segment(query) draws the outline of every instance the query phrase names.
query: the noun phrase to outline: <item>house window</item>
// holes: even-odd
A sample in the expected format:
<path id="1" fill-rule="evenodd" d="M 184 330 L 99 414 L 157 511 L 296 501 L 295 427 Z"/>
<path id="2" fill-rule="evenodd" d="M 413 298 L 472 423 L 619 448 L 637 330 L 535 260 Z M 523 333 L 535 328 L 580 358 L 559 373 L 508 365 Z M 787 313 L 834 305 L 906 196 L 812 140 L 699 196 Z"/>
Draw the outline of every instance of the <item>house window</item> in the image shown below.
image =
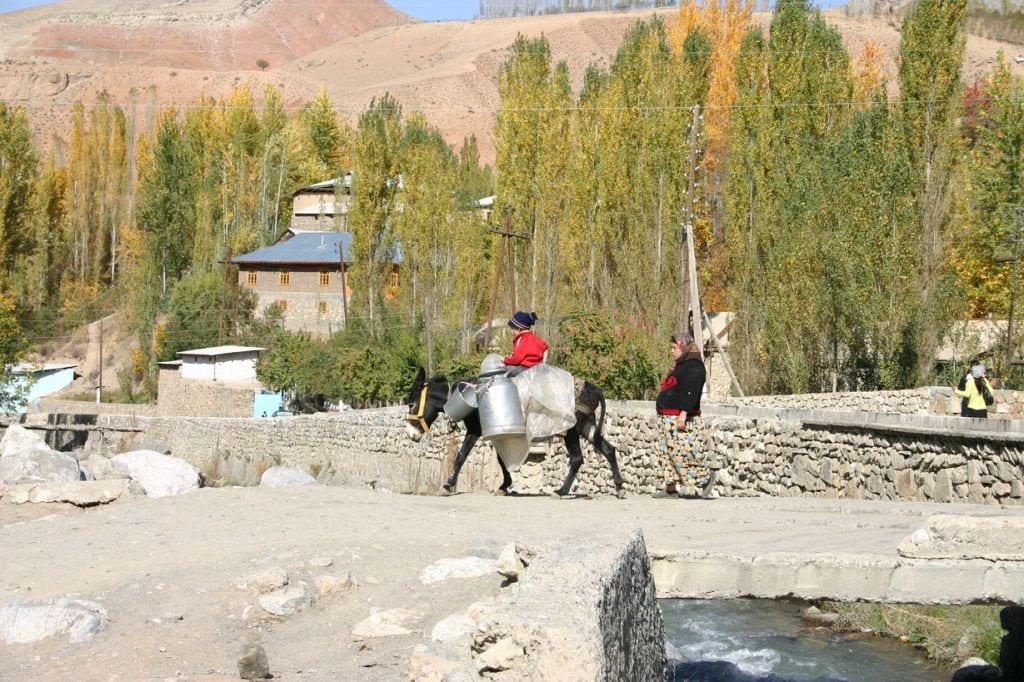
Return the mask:
<path id="1" fill-rule="evenodd" d="M 326 301 L 320 301 L 318 305 L 319 314 L 326 315 L 328 311 L 328 305 Z"/>
<path id="2" fill-rule="evenodd" d="M 330 286 L 330 272 L 319 272 L 319 286 Z"/>
<path id="3" fill-rule="evenodd" d="M 394 288 L 398 288 L 400 285 L 400 274 L 396 265 L 389 274 L 388 281 L 388 286 Z"/>
<path id="4" fill-rule="evenodd" d="M 288 301 L 284 299 L 280 299 L 276 301 L 276 304 L 280 309 L 283 312 L 288 310 Z"/>
<path id="5" fill-rule="evenodd" d="M 290 283 L 290 272 L 286 271 L 280 272 L 279 282 L 281 286 L 288 286 Z"/>
<path id="6" fill-rule="evenodd" d="M 247 274 L 247 283 L 251 285 L 257 284 L 258 278 L 258 273 L 255 271 L 248 271 Z"/>

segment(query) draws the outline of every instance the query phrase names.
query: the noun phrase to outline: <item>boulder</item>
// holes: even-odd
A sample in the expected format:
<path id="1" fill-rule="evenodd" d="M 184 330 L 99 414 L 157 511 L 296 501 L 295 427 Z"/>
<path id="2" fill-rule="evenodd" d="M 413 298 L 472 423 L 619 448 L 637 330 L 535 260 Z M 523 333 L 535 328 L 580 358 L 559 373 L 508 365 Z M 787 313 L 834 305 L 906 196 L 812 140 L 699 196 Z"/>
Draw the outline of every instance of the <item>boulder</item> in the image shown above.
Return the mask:
<path id="1" fill-rule="evenodd" d="M 452 578 L 474 578 L 484 576 L 496 572 L 498 563 L 494 560 L 472 556 L 468 557 L 439 560 L 422 570 L 420 574 L 420 579 L 423 584 L 429 584 L 446 580 Z"/>
<path id="2" fill-rule="evenodd" d="M 235 585 L 240 589 L 254 589 L 258 594 L 263 594 L 271 592 L 287 585 L 289 581 L 288 575 L 286 570 L 278 566 L 268 566 L 254 573 L 248 575 Z"/>
<path id="3" fill-rule="evenodd" d="M 116 464 L 109 458 L 99 454 L 93 454 L 81 464 L 83 470 L 88 472 L 87 478 L 91 477 L 94 480 L 108 480 L 125 479 L 129 478 L 129 474 L 126 468 L 122 465 Z"/>
<path id="4" fill-rule="evenodd" d="M 108 620 L 107 611 L 97 603 L 77 598 L 53 598 L 44 600 L 28 602 L 12 601 L 0 607 L 0 637 L 6 644 L 23 643 L 32 643 L 57 634 L 68 634 L 72 643 L 80 643 L 88 641 L 99 631 L 106 627 Z"/>
<path id="5" fill-rule="evenodd" d="M 315 485 L 318 483 L 316 479 L 304 472 L 294 468 L 279 466 L 275 466 L 266 470 L 261 476 L 259 485 L 269 487 L 296 485 Z"/>
<path id="6" fill-rule="evenodd" d="M 124 465 L 131 479 L 138 482 L 149 497 L 162 497 L 182 494 L 198 488 L 200 484 L 199 471 L 182 460 L 152 451 L 141 450 L 117 455 L 110 460 L 114 463 Z"/>
<path id="7" fill-rule="evenodd" d="M 272 615 L 284 617 L 292 615 L 297 612 L 305 609 L 312 605 L 313 599 L 304 585 L 291 585 L 258 597 L 258 603 L 263 610 Z"/>
<path id="8" fill-rule="evenodd" d="M 111 502 L 129 491 L 129 482 L 126 478 L 116 480 L 90 481 L 79 481 L 67 483 L 51 483 L 14 485 L 10 493 L 10 500 L 16 504 L 56 502 L 69 503 L 79 507 L 90 507 Z"/>
<path id="9" fill-rule="evenodd" d="M 393 609 L 389 610 L 376 610 L 367 618 L 354 626 L 352 634 L 355 639 L 362 639 L 410 634 L 410 630 L 405 627 L 410 621 L 414 621 L 420 617 L 418 613 L 404 609 Z"/>
<path id="10" fill-rule="evenodd" d="M 71 455 L 53 450 L 40 441 L 31 444 L 17 452 L 6 453 L 0 459 L 0 484 L 58 483 L 79 481 L 82 477 L 78 461 Z"/>
<path id="11" fill-rule="evenodd" d="M 48 448 L 43 438 L 37 433 L 29 430 L 18 424 L 10 424 L 7 428 L 5 434 L 0 440 L 0 458 L 19 453 L 25 450 L 33 449 L 40 445 Z"/>

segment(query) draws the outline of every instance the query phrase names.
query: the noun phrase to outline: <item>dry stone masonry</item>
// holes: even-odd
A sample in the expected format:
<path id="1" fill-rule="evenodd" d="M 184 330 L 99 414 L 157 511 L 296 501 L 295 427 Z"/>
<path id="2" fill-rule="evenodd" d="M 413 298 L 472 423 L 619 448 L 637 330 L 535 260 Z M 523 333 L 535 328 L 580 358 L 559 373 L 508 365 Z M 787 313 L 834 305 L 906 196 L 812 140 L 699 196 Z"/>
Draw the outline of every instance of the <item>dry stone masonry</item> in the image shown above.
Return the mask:
<path id="1" fill-rule="evenodd" d="M 1020 505 L 1024 502 L 1024 419 L 977 420 L 910 413 L 797 409 L 718 404 L 706 406 L 702 427 L 705 451 L 716 476 L 714 494 L 722 496 L 805 496 L 831 498 L 955 502 Z M 304 471 L 321 483 L 363 486 L 415 493 L 435 493 L 448 474 L 465 431 L 442 418 L 421 443 L 413 443 L 404 436 L 404 407 L 264 419 L 228 419 L 99 415 L 90 419 L 53 418 L 61 415 L 27 415 L 23 425 L 31 429 L 88 431 L 83 457 L 99 451 L 109 454 L 147 447 L 182 459 L 197 467 L 208 484 L 258 485 L 263 472 L 280 465 Z M 626 490 L 634 494 L 650 494 L 661 487 L 660 433 L 651 402 L 610 403 L 604 434 L 616 446 Z M 513 477 L 513 489 L 525 493 L 545 493 L 557 488 L 566 475 L 568 458 L 560 441 L 536 451 Z M 461 491 L 496 490 L 501 479 L 492 448 L 481 442 L 470 457 L 459 481 Z M 575 494 L 612 495 L 615 489 L 604 458 L 587 447 Z"/>

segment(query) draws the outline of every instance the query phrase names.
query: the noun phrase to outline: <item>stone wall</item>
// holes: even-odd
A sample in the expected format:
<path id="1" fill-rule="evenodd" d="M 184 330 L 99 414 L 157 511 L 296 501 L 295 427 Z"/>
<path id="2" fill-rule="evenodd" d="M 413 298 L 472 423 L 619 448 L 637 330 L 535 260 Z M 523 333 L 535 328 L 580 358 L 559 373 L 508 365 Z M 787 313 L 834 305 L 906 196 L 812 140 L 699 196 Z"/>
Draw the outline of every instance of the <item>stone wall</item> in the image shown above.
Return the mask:
<path id="1" fill-rule="evenodd" d="M 474 672 L 503 670 L 499 679 L 577 680 L 665 680 L 666 670 L 664 623 L 657 602 L 646 545 L 640 529 L 610 529 L 599 537 L 574 538 L 542 549 L 486 617 L 474 635 Z"/>
<path id="2" fill-rule="evenodd" d="M 822 393 L 789 395 L 773 395 L 742 397 L 723 397 L 721 392 L 712 394 L 717 404 L 788 409 L 910 414 L 923 415 L 960 415 L 960 398 L 948 387 L 924 387 L 915 389 L 895 391 Z M 1024 419 L 1024 391 L 994 390 L 995 404 L 989 408 L 989 417 L 1003 419 Z"/>
<path id="3" fill-rule="evenodd" d="M 708 405 L 703 422 L 704 445 L 717 471 L 716 493 L 725 496 L 803 496 L 864 499 L 890 499 L 1011 504 L 1024 504 L 1024 422 L 907 415 L 793 410 Z M 102 430 L 104 447 L 123 450 L 145 440 L 149 448 L 172 453 L 199 467 L 209 479 L 223 483 L 254 484 L 265 469 L 278 463 L 306 470 L 322 482 L 385 488 L 403 492 L 434 492 L 447 477 L 463 435 L 442 419 L 420 444 L 405 437 L 403 407 L 332 414 L 261 419 L 138 417 L 127 420 L 120 442 L 115 417 L 102 418 L 93 426 L 75 426 Z M 660 438 L 651 402 L 611 403 L 604 433 L 616 447 L 627 492 L 649 494 L 661 487 Z M 532 456 L 513 477 L 516 491 L 541 494 L 558 487 L 566 475 L 568 458 L 560 441 L 544 456 Z M 501 479 L 492 448 L 483 443 L 475 448 L 461 474 L 459 490 L 495 490 Z M 575 491 L 584 494 L 612 494 L 613 487 L 608 464 L 588 446 Z M 51 415 L 27 415 L 28 428 L 69 428 Z"/>
<path id="4" fill-rule="evenodd" d="M 53 398 L 42 398 L 29 405 L 28 411 L 34 413 L 73 414 L 88 413 L 92 414 L 152 416 L 156 414 L 156 406 L 151 404 L 98 403 L 85 401 L 64 400 Z"/>
<path id="5" fill-rule="evenodd" d="M 255 391 L 261 387 L 258 382 L 237 382 L 229 383 L 213 380 L 197 380 L 183 378 L 179 369 L 161 369 L 159 375 L 158 401 L 155 414 L 170 416 L 193 416 L 252 417 Z"/>

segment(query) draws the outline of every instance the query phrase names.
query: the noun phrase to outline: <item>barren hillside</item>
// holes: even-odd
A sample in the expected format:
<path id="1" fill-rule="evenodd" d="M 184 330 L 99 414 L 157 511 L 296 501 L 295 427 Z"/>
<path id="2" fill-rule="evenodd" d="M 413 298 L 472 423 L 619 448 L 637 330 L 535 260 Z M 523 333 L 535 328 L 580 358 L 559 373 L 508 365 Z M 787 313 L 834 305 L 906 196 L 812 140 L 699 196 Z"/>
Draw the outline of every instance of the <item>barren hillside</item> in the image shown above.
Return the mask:
<path id="1" fill-rule="evenodd" d="M 493 129 L 499 68 L 517 34 L 548 37 L 555 60 L 565 60 L 577 85 L 588 63 L 608 65 L 629 25 L 652 14 L 648 11 L 575 14 L 456 22 L 417 23 L 379 0 L 179 0 L 153 3 L 142 0 L 65 0 L 52 5 L 0 15 L 0 98 L 25 104 L 42 141 L 52 133 L 65 134 L 74 102 L 89 104 L 105 90 L 115 102 L 131 109 L 137 125 L 146 129 L 159 106 L 188 104 L 201 94 L 221 96 L 245 80 L 259 94 L 264 84 L 274 84 L 284 92 L 287 106 L 300 106 L 324 86 L 353 121 L 373 97 L 389 92 L 408 110 L 423 110 L 455 145 L 471 132 L 479 136 L 484 160 L 493 161 Z M 888 73 L 894 78 L 899 35 L 895 22 L 873 17 L 853 18 L 831 11 L 827 16 L 841 31 L 856 56 L 869 39 L 889 54 Z M 988 70 L 1001 49 L 1012 57 L 1022 50 L 1017 45 L 970 36 L 964 67 L 965 79 L 973 80 Z M 755 22 L 766 27 L 770 15 L 758 14 Z M 1024 76 L 1024 63 L 1013 67 Z"/>

